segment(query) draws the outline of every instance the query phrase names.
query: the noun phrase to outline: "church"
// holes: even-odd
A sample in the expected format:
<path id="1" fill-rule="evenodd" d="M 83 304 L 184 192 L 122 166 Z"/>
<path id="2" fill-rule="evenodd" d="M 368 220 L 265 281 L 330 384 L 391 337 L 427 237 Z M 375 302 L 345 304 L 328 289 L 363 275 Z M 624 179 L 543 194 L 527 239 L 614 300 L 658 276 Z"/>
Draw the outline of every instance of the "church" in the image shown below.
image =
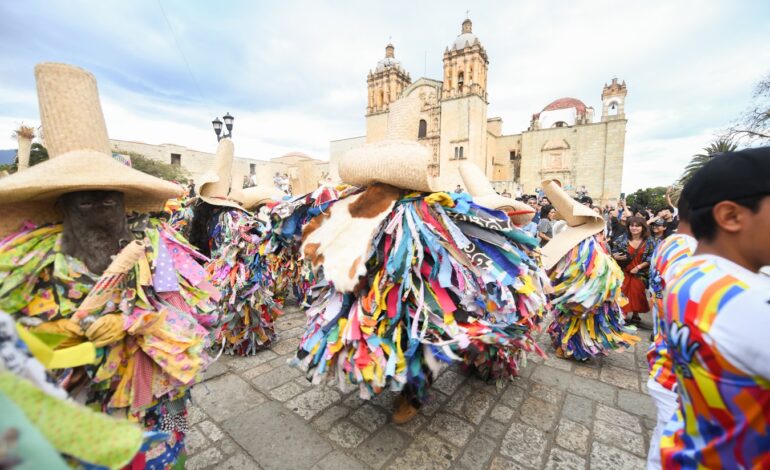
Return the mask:
<path id="1" fill-rule="evenodd" d="M 489 61 L 485 48 L 473 32 L 471 19 L 466 19 L 462 24 L 460 33 L 443 53 L 443 80 L 420 78 L 413 82 L 408 72 L 396 58 L 394 46 L 388 43 L 384 56 L 367 76 L 368 100 L 366 108 L 366 136 L 337 140 L 330 142 L 330 169 L 332 177 L 336 176 L 336 161 L 349 149 L 384 139 L 390 103 L 402 98 L 419 99 L 421 110 L 416 140 L 430 149 L 432 156 L 429 171 L 438 178 L 443 189 L 450 190 L 462 183 L 458 169 L 462 161 L 472 161 L 482 168 L 499 192 L 534 194 L 543 179 L 558 179 L 567 191 L 573 193 L 583 189 L 597 202 L 617 199 L 621 190 L 626 126 L 624 107 L 627 91 L 626 84 L 615 79 L 604 85 L 601 95 L 602 109 L 599 119 L 595 120 L 594 109 L 578 99 L 567 97 L 554 100 L 533 115 L 528 129 L 517 134 L 504 134 L 502 118 L 488 116 L 487 78 Z"/>

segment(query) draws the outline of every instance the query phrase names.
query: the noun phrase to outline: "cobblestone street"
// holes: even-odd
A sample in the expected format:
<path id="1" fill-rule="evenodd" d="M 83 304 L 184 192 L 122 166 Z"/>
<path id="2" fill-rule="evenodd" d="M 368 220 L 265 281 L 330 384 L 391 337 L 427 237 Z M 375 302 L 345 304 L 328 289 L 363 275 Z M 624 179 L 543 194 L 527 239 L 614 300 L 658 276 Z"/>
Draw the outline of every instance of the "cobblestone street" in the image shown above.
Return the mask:
<path id="1" fill-rule="evenodd" d="M 293 308 L 276 323 L 280 338 L 270 350 L 248 358 L 221 357 L 208 371 L 206 381 L 194 388 L 188 438 L 188 469 L 225 469 L 246 468 L 281 469 L 479 468 L 502 469 L 546 468 L 551 469 L 643 469 L 656 410 L 646 391 L 648 330 L 640 329 L 641 342 L 632 350 L 583 365 L 555 358 L 544 335 L 539 341 L 551 358 L 545 360 L 531 355 L 522 376 L 500 388 L 463 375 L 454 366 L 444 370 L 432 387 L 432 399 L 412 422 L 398 427 L 388 421 L 397 393 L 384 393 L 370 402 L 359 399 L 356 392 L 345 395 L 335 388 L 310 385 L 298 369 L 290 368 L 286 362 L 294 353 L 304 326 L 304 314 Z"/>

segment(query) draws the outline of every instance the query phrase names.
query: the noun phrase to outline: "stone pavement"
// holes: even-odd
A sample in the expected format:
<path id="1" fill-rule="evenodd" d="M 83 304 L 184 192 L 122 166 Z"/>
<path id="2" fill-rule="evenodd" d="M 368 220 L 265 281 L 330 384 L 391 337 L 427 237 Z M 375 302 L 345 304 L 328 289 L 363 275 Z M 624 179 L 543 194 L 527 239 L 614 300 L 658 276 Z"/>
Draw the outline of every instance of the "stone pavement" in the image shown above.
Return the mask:
<path id="1" fill-rule="evenodd" d="M 641 342 L 631 350 L 584 364 L 554 358 L 544 333 L 539 341 L 550 356 L 547 360 L 531 356 L 520 377 L 500 388 L 461 374 L 455 366 L 445 369 L 431 388 L 432 400 L 410 424 L 398 426 L 388 422 L 397 394 L 389 391 L 368 402 L 358 398 L 356 393 L 343 394 L 336 388 L 309 385 L 301 371 L 289 367 L 286 360 L 293 356 L 305 323 L 304 314 L 295 309 L 289 309 L 276 323 L 280 339 L 271 349 L 247 358 L 222 356 L 207 372 L 207 380 L 194 388 L 188 437 L 188 469 L 371 469 L 390 468 L 522 469 L 529 468 L 566 469 L 643 469 L 656 410 L 646 391 L 647 366 L 644 358 L 650 330 L 640 329 Z"/>

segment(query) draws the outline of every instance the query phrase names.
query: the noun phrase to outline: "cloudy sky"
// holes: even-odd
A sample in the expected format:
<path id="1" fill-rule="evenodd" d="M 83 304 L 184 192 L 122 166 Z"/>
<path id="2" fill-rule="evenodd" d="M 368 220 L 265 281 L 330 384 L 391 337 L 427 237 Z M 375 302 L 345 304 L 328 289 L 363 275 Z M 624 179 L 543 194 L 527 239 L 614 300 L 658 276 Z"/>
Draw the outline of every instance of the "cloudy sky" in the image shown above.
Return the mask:
<path id="1" fill-rule="evenodd" d="M 396 56 L 413 77 L 442 77 L 442 53 L 460 31 L 460 25 L 469 8 L 474 30 L 489 54 L 489 116 L 503 117 L 505 134 L 525 130 L 530 116 L 558 97 L 574 96 L 600 111 L 602 86 L 614 76 L 626 81 L 629 91 L 626 107 L 628 121 L 623 189 L 628 193 L 640 187 L 671 184 L 688 160 L 749 105 L 752 87 L 770 68 L 770 1 L 536 1 L 465 2 L 361 1 L 230 1 L 226 2 L 171 0 L 79 0 L 69 1 L 0 1 L 0 149 L 16 147 L 9 135 L 18 123 L 39 124 L 32 67 L 41 60 L 78 64 L 97 75 L 110 137 L 152 143 L 174 143 L 209 152 L 216 147 L 210 121 L 228 111 L 236 117 L 234 139 L 238 156 L 267 159 L 298 150 L 323 159 L 328 158 L 329 141 L 365 134 L 366 74 L 382 56 L 389 37 L 395 46 Z"/>

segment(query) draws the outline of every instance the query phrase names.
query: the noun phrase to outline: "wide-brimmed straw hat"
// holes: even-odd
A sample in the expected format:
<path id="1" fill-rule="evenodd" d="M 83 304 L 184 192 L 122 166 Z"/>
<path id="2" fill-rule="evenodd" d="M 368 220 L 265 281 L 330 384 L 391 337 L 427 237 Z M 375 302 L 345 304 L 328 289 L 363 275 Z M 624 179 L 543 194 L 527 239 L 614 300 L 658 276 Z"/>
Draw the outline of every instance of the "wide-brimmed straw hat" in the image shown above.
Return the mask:
<path id="1" fill-rule="evenodd" d="M 81 68 L 65 64 L 42 63 L 34 67 L 41 120 L 50 159 L 0 180 L 0 235 L 14 231 L 25 218 L 39 224 L 61 221 L 54 207 L 58 197 L 67 193 L 90 190 L 115 190 L 124 194 L 127 211 L 148 212 L 161 211 L 167 199 L 180 196 L 184 191 L 180 186 L 128 167 L 113 159 L 95 77 Z"/>
<path id="2" fill-rule="evenodd" d="M 535 214 L 535 210 L 530 206 L 520 201 L 497 194 L 492 185 L 483 172 L 477 165 L 471 162 L 464 162 L 460 165 L 459 170 L 465 187 L 472 197 L 474 202 L 482 206 L 497 210 L 501 210 L 509 214 L 511 221 L 517 225 L 525 225 L 531 221 Z"/>
<path id="3" fill-rule="evenodd" d="M 418 134 L 420 102 L 415 96 L 401 98 L 390 104 L 387 132 L 384 140 L 350 150 L 340 159 L 338 169 L 341 181 L 356 186 L 368 186 L 375 183 L 385 183 L 403 189 L 427 192 L 436 191 L 438 186 L 435 178 L 429 175 L 428 168 L 431 158 L 430 151 L 415 140 Z"/>
<path id="4" fill-rule="evenodd" d="M 252 211 L 256 209 L 260 206 L 270 202 L 277 201 L 281 199 L 278 188 L 261 185 L 247 188 L 241 190 L 243 207 L 247 210 Z"/>
<path id="5" fill-rule="evenodd" d="M 228 139 L 222 139 L 219 142 L 213 163 L 209 170 L 198 179 L 200 199 L 209 204 L 217 206 L 230 207 L 243 210 L 244 209 L 241 205 L 236 182 L 232 171 L 234 156 L 234 146 L 232 141 Z"/>
<path id="6" fill-rule="evenodd" d="M 589 208 L 570 197 L 555 181 L 547 180 L 542 182 L 543 191 L 561 219 L 565 221 L 568 227 L 549 241 L 542 249 L 542 260 L 545 268 L 550 269 L 558 263 L 561 258 L 582 241 L 604 230 L 605 222 L 601 216 Z"/>

